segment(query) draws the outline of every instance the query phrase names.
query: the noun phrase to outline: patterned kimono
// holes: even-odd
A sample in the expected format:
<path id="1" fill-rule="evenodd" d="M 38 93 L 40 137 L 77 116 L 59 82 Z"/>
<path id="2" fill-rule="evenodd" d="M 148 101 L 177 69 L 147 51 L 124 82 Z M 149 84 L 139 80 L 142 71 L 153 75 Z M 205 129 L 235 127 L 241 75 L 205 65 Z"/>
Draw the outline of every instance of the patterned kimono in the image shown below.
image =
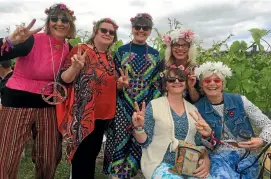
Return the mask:
<path id="1" fill-rule="evenodd" d="M 115 117 L 111 124 L 109 125 L 109 129 L 107 133 L 107 138 L 104 157 L 104 167 L 103 169 L 106 174 L 111 174 L 120 178 L 130 178 L 136 175 L 137 171 L 140 167 L 140 159 L 142 154 L 141 147 L 136 142 L 132 134 L 133 131 L 131 117 L 134 111 L 134 102 L 138 102 L 140 108 L 143 101 L 147 104 L 153 99 L 161 96 L 162 94 L 160 88 L 160 73 L 162 64 L 162 60 L 160 59 L 158 51 L 147 45 L 140 45 L 129 43 L 119 48 L 115 56 L 115 61 L 116 69 L 123 68 L 121 69 L 127 68 L 129 75 L 129 87 L 118 91 L 117 102 L 117 109 Z"/>

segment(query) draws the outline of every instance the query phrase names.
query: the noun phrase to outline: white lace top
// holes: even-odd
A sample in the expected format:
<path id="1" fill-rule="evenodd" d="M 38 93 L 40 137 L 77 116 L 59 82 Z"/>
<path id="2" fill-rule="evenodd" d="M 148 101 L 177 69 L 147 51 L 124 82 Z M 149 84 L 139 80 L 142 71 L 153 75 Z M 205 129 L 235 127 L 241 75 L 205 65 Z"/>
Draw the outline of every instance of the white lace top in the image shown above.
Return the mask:
<path id="1" fill-rule="evenodd" d="M 271 141 L 271 121 L 266 115 L 262 113 L 262 111 L 244 96 L 242 96 L 241 95 L 244 106 L 245 112 L 250 120 L 251 124 L 256 127 L 256 128 L 261 130 L 259 137 L 263 139 L 265 142 L 270 143 Z M 229 129 L 228 129 L 225 124 L 223 134 L 221 140 L 226 143 L 228 141 L 236 141 L 237 139 L 231 133 Z M 219 104 L 221 105 L 212 105 L 212 106 L 217 113 L 221 116 L 222 120 L 224 119 L 224 104 Z M 217 149 L 220 150 L 244 150 L 231 145 L 222 145 Z"/>

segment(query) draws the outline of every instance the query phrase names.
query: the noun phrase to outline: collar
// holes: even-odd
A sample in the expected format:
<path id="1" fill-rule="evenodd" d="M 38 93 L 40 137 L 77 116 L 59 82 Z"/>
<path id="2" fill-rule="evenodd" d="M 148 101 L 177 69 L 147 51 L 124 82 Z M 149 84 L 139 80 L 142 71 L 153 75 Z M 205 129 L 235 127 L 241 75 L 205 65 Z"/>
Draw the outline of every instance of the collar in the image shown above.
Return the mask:
<path id="1" fill-rule="evenodd" d="M 236 107 L 232 99 L 231 98 L 229 93 L 223 92 L 223 97 L 224 105 L 227 111 L 231 110 L 232 109 L 236 108 Z M 202 97 L 204 98 L 205 104 L 204 103 L 205 109 L 205 113 L 210 113 L 214 112 L 214 110 L 211 103 L 208 99 L 207 96 Z"/>

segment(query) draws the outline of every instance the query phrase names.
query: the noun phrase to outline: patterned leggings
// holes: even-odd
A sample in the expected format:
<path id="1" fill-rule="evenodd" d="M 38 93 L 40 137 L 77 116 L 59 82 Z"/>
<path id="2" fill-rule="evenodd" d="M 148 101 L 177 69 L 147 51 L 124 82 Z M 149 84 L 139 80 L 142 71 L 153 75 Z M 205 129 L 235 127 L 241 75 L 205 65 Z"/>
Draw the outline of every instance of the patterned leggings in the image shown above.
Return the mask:
<path id="1" fill-rule="evenodd" d="M 25 143 L 31 138 L 31 130 L 33 135 L 34 141 L 32 156 L 33 162 L 35 163 L 36 173 L 36 178 L 41 179 L 53 179 L 55 174 L 56 168 L 61 159 L 61 136 L 57 128 L 57 123 L 55 111 L 55 107 L 41 108 L 16 108 L 4 107 L 0 112 L 0 179 L 17 179 L 18 175 L 18 170 L 20 159 L 21 154 L 24 148 Z"/>

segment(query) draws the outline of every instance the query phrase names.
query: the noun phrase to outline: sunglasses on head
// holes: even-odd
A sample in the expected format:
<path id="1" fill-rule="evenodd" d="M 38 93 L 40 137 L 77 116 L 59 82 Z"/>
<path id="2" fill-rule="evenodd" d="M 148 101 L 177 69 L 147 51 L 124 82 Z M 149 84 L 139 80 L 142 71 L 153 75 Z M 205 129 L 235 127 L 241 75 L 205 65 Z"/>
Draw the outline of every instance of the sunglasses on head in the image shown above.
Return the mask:
<path id="1" fill-rule="evenodd" d="M 222 82 L 222 80 L 218 78 L 214 78 L 216 79 L 204 79 L 203 82 L 207 84 L 212 83 L 210 82 L 214 81 L 214 83 L 218 83 Z"/>
<path id="2" fill-rule="evenodd" d="M 136 25 L 134 26 L 133 26 L 135 30 L 139 31 L 139 30 L 143 29 L 143 31 L 147 31 L 151 29 L 149 26 L 146 26 Z"/>
<path id="3" fill-rule="evenodd" d="M 114 36 L 115 36 L 115 31 L 113 30 L 108 29 L 104 28 L 100 28 L 100 30 L 103 34 L 107 34 L 109 31 L 109 35 Z"/>
<path id="4" fill-rule="evenodd" d="M 63 24 L 68 24 L 69 23 L 69 19 L 68 18 L 64 16 L 60 18 L 58 16 L 52 15 L 51 14 L 50 19 L 51 21 L 55 23 L 58 22 L 59 18 Z"/>
<path id="5" fill-rule="evenodd" d="M 185 82 L 185 79 L 184 78 L 174 77 L 167 77 L 167 80 L 166 81 L 170 83 L 172 83 L 176 82 L 177 79 L 179 82 Z"/>

